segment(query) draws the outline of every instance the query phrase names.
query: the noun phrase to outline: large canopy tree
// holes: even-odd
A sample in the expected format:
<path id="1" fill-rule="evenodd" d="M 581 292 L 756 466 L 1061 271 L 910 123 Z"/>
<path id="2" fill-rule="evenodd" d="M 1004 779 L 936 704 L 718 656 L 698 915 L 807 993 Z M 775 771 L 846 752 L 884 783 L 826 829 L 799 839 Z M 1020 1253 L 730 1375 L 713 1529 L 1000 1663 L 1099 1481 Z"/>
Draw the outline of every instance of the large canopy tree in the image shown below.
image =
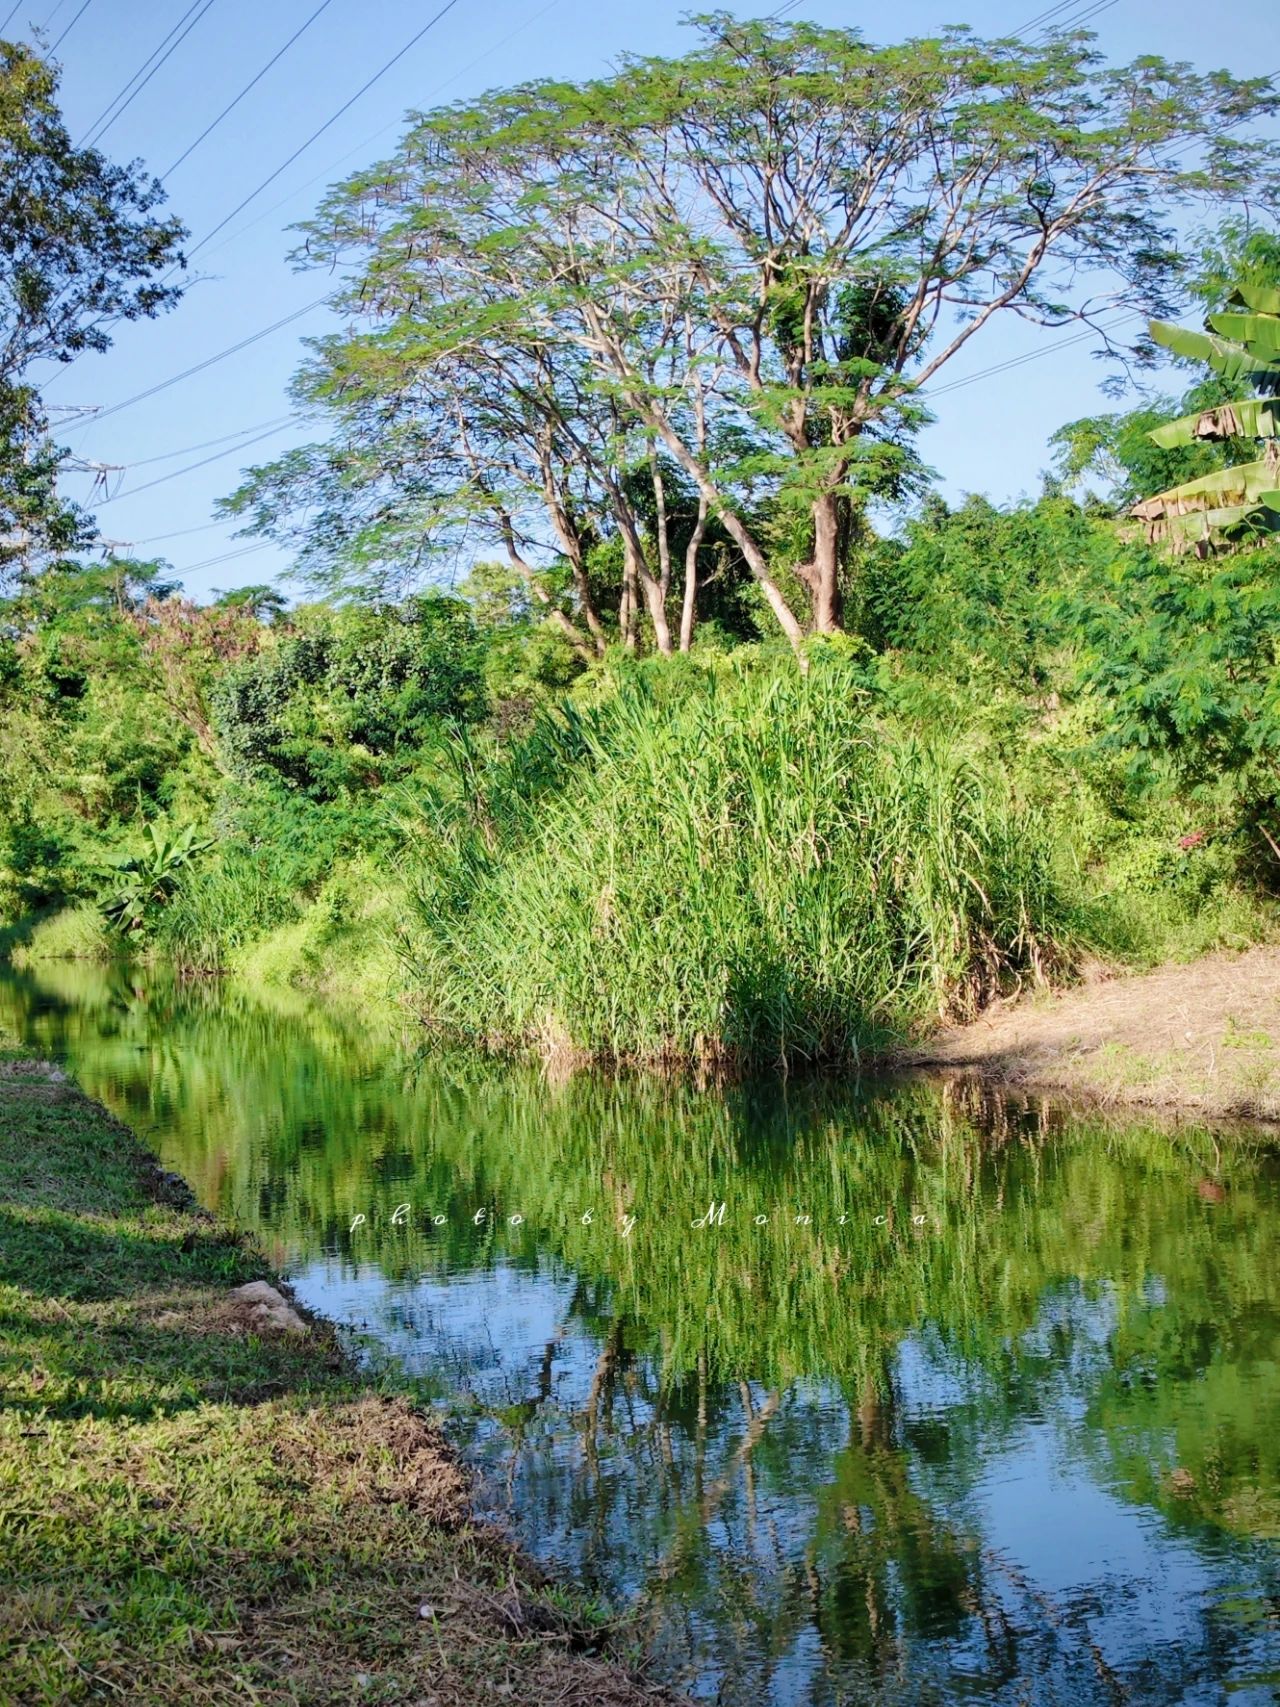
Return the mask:
<path id="1" fill-rule="evenodd" d="M 162 188 L 137 165 L 114 165 L 95 149 L 74 147 L 57 108 L 57 69 L 21 44 L 0 42 L 0 584 L 84 544 L 92 535 L 87 517 L 57 497 L 59 453 L 49 438 L 47 418 L 32 371 L 40 361 L 66 363 L 83 351 L 108 348 L 110 322 L 153 316 L 178 300 L 180 284 L 163 282 L 177 259 L 184 230 L 176 219 L 159 217 Z"/>
<path id="2" fill-rule="evenodd" d="M 1180 280 L 1174 221 L 1183 203 L 1271 193 L 1278 148 L 1240 131 L 1278 106 L 1269 81 L 1195 72 L 1150 55 L 1122 68 L 1106 66 L 1083 31 L 1031 43 L 980 40 L 964 29 L 879 48 L 854 31 L 713 15 L 699 20 L 702 44 L 681 59 L 630 58 L 598 82 L 532 84 L 416 117 L 395 156 L 334 189 L 307 228 L 303 261 L 340 272 L 335 302 L 354 326 L 316 346 L 299 391 L 347 424 L 372 421 L 429 423 L 430 441 L 474 462 L 468 479 L 434 484 L 433 521 L 489 501 L 515 523 L 545 507 L 554 544 L 567 550 L 554 493 L 567 489 L 622 535 L 661 650 L 671 644 L 664 603 L 671 576 L 660 530 L 644 538 L 625 512 L 628 470 L 676 468 L 732 540 L 788 638 L 838 630 L 860 507 L 911 475 L 910 439 L 931 380 L 999 315 L 1015 314 L 1052 327 L 1122 304 L 1168 313 Z M 521 415 L 516 441 L 554 446 L 552 479 L 530 450 L 473 458 L 506 409 Z M 272 482 L 266 470 L 240 496 L 246 511 Z"/>

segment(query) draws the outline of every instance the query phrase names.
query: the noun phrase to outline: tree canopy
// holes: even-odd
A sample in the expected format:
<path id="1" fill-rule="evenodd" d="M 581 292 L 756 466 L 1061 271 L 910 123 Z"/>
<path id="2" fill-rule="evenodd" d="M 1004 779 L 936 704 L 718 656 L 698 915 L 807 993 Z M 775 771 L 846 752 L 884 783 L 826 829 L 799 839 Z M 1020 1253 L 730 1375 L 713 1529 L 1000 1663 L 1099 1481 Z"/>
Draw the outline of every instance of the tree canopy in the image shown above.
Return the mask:
<path id="1" fill-rule="evenodd" d="M 59 454 L 49 437 L 47 415 L 31 373 L 37 362 L 67 363 L 86 350 L 106 350 L 113 322 L 153 316 L 177 302 L 182 286 L 172 279 L 185 233 L 178 219 L 161 217 L 162 188 L 138 163 L 116 165 L 94 148 L 75 148 L 57 107 L 57 68 L 24 45 L 0 41 L 0 579 L 75 550 L 93 537 L 90 519 L 56 495 Z"/>
<path id="2" fill-rule="evenodd" d="M 320 565 L 404 564 L 482 533 L 537 587 L 552 556 L 572 565 L 574 597 L 557 619 L 600 644 L 604 628 L 587 573 L 591 545 L 609 536 L 622 542 L 621 613 L 645 608 L 660 652 L 674 644 L 666 607 L 677 565 L 664 500 L 674 477 L 696 510 L 685 538 L 686 605 L 694 601 L 708 521 L 718 527 L 789 641 L 838 629 L 866 502 L 919 484 L 913 441 L 933 379 L 995 318 L 1012 313 L 1052 327 L 1120 303 L 1168 313 L 1182 276 L 1174 225 L 1183 206 L 1269 191 L 1278 149 L 1239 130 L 1277 108 L 1269 80 L 1200 72 L 1148 55 L 1123 68 L 1106 65 L 1085 32 L 987 42 L 960 28 L 890 46 L 873 46 L 857 31 L 711 15 L 698 20 L 701 44 L 680 59 L 631 58 L 599 81 L 533 83 L 416 117 L 395 155 L 333 189 L 307 227 L 300 262 L 338 270 L 347 329 L 315 344 L 297 391 L 332 422 L 332 441 L 255 474 L 230 503 L 254 527 L 293 539 Z M 320 482 L 324 534 L 304 521 Z M 637 498 L 642 483 L 652 491 L 647 526 Z"/>

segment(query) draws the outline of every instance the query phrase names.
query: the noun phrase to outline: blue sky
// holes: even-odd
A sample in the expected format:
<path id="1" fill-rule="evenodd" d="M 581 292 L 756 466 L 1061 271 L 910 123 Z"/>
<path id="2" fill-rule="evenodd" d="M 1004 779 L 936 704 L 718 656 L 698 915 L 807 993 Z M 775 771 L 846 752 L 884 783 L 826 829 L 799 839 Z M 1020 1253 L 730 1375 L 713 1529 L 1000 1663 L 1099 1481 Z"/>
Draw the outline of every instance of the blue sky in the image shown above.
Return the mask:
<path id="1" fill-rule="evenodd" d="M 600 75 L 620 51 L 678 52 L 691 41 L 682 0 L 457 0 L 450 11 L 196 256 L 190 294 L 165 319 L 122 328 L 110 353 L 84 357 L 48 382 L 49 403 L 102 406 L 104 418 L 71 426 L 61 435 L 79 456 L 122 466 L 98 511 L 103 536 L 167 558 L 192 596 L 276 577 L 288 563 L 274 547 L 245 548 L 225 523 L 210 524 L 214 500 L 234 487 L 240 467 L 279 453 L 306 434 L 297 426 L 279 426 L 301 336 L 325 329 L 324 309 L 304 315 L 234 355 L 110 416 L 107 410 L 308 305 L 325 291 L 325 277 L 291 270 L 289 225 L 310 213 L 326 184 L 389 150 L 405 113 L 535 75 Z M 105 133 L 100 146 L 114 158 L 139 157 L 161 175 L 318 7 L 315 0 L 141 0 L 34 0 L 15 9 L 6 37 L 43 28 L 64 66 L 62 101 L 73 138 L 79 142 L 137 70 L 184 19 L 194 26 Z M 329 0 L 323 11 L 222 124 L 166 180 L 171 205 L 199 242 L 428 22 L 445 0 Z M 982 490 L 1001 501 L 1038 488 L 1049 432 L 1066 420 L 1104 406 L 1087 345 L 1050 351 L 1055 335 L 1010 320 L 986 330 L 938 381 L 947 384 L 1034 350 L 1051 353 L 938 396 L 923 449 L 950 495 Z M 1090 24 L 1109 58 L 1124 59 L 1150 51 L 1251 76 L 1280 68 L 1272 9 L 1255 0 L 1232 7 L 1230 32 L 1207 29 L 1203 0 L 1071 0 L 1063 19 L 1098 5 Z M 1020 30 L 1051 0 L 992 0 L 871 7 L 842 0 L 802 0 L 791 15 L 863 29 L 872 40 L 901 38 L 959 20 L 988 35 Z M 68 475 L 67 492 L 88 498 L 90 476 Z"/>

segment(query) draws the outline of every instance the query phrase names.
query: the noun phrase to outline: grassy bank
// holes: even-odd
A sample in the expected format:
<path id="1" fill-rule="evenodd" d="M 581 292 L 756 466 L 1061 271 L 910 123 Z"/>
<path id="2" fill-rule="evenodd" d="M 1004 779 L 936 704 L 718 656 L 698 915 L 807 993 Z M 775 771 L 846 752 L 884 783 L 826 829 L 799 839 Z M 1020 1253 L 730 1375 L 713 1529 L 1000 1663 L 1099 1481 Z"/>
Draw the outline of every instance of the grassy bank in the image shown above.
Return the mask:
<path id="1" fill-rule="evenodd" d="M 120 952 L 120 943 L 113 939 L 110 927 L 98 908 L 87 902 L 27 918 L 0 930 L 0 957 L 20 968 L 39 961 L 56 959 L 109 960 Z"/>
<path id="2" fill-rule="evenodd" d="M 8 1052 L 0 1065 L 0 1346 L 7 1374 L 0 1392 L 0 1508 L 8 1541 L 0 1558 L 0 1702 L 19 1704 L 124 1699 L 137 1702 L 490 1702 L 498 1695 L 528 1701 L 636 1703 L 651 1696 L 591 1651 L 599 1629 L 471 1514 L 466 1479 L 436 1428 L 403 1399 L 363 1385 L 323 1323 L 278 1326 L 229 1293 L 266 1273 L 260 1254 L 226 1227 L 194 1211 L 183 1186 L 157 1170 L 130 1132 L 47 1068 Z"/>
<path id="3" fill-rule="evenodd" d="M 428 1022 L 470 1042 L 520 1044 L 608 1059 L 729 1061 L 736 1064 L 855 1059 L 930 1018 L 975 1011 L 997 989 L 1042 976 L 1069 953 L 1076 922 L 1044 818 L 973 744 L 923 735 L 874 714 L 853 673 L 835 663 L 799 672 L 709 674 L 671 698 L 637 682 L 586 713 L 549 714 L 486 766 L 460 748 L 456 794 L 438 799 L 409 832 L 408 864 L 418 874 L 408 993 Z"/>

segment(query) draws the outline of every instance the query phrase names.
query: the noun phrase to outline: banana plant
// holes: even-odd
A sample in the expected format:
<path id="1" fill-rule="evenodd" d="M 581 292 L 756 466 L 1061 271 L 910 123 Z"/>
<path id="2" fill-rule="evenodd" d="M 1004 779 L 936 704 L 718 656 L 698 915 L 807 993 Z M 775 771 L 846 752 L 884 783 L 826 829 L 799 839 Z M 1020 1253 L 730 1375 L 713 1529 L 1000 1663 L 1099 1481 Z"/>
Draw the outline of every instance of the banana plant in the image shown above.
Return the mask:
<path id="1" fill-rule="evenodd" d="M 114 881 L 113 889 L 98 903 L 101 913 L 123 935 L 135 935 L 143 930 L 152 911 L 170 900 L 178 888 L 183 874 L 198 856 L 213 845 L 212 839 L 197 839 L 195 825 L 188 825 L 173 834 L 153 823 L 143 829 L 143 847 L 140 854 L 117 862 L 109 869 Z"/>
<path id="2" fill-rule="evenodd" d="M 1280 396 L 1258 396 L 1201 410 L 1152 431 L 1149 438 L 1167 450 L 1201 440 L 1253 438 L 1264 443 L 1264 455 L 1255 462 L 1223 469 L 1141 501 L 1128 512 L 1144 525 L 1148 542 L 1168 545 L 1176 552 L 1191 550 L 1201 557 L 1240 546 L 1256 536 L 1280 528 Z M 1232 290 L 1227 311 L 1208 316 L 1205 333 L 1158 321 L 1148 323 L 1154 341 L 1181 356 L 1202 361 L 1229 383 L 1248 381 L 1260 389 L 1280 385 L 1280 291 L 1240 283 Z"/>

